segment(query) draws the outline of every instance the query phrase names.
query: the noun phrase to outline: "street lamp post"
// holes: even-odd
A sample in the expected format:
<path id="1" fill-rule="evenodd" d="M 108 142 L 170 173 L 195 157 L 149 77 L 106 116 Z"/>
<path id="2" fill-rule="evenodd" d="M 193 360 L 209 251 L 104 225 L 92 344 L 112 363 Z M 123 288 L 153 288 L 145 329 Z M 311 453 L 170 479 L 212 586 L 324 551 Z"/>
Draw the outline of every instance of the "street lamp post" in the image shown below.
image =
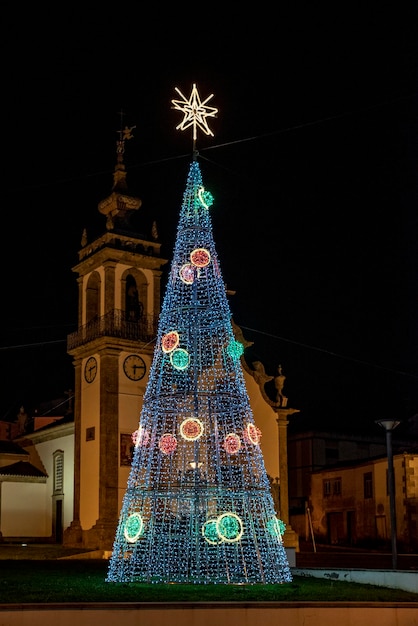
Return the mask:
<path id="1" fill-rule="evenodd" d="M 397 540 L 396 517 L 395 490 L 394 468 L 393 463 L 392 440 L 392 432 L 400 423 L 400 421 L 389 419 L 381 419 L 374 422 L 386 430 L 386 435 L 387 458 L 388 462 L 388 482 L 390 506 L 390 522 L 391 538 L 392 560 L 392 568 L 397 570 Z"/>

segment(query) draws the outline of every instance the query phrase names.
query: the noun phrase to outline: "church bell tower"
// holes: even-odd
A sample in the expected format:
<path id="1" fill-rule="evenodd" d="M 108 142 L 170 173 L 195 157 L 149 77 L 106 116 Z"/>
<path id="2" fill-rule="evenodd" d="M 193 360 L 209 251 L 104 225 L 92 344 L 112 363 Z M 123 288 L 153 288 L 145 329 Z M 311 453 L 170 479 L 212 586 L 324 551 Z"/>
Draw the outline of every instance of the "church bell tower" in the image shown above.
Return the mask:
<path id="1" fill-rule="evenodd" d="M 75 370 L 75 402 L 74 409 L 75 431 L 74 506 L 74 519 L 64 533 L 64 544 L 91 549 L 111 550 L 130 467 L 132 443 L 131 434 L 136 430 L 153 353 L 161 300 L 160 287 L 162 269 L 168 260 L 161 258 L 155 221 L 148 236 L 134 232 L 132 217 L 141 207 L 142 201 L 128 192 L 124 160 L 125 144 L 132 136 L 132 127 L 118 131 L 116 146 L 116 163 L 111 194 L 99 203 L 98 210 L 106 219 L 104 232 L 93 241 L 89 241 L 84 230 L 78 257 L 78 262 L 72 269 L 77 276 L 78 288 L 78 329 L 67 337 L 67 353 L 72 356 Z"/>

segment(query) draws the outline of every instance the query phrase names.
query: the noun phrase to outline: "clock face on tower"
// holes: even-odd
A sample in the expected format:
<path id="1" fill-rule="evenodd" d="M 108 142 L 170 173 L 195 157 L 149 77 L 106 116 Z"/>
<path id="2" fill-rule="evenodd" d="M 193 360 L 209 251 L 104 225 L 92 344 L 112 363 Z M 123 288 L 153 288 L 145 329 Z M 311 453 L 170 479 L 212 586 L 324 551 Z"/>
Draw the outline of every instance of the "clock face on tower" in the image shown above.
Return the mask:
<path id="1" fill-rule="evenodd" d="M 130 380 L 137 381 L 141 380 L 144 376 L 146 372 L 146 365 L 144 361 L 140 356 L 135 354 L 131 354 L 126 357 L 123 364 L 123 370 L 125 374 Z"/>
<path id="2" fill-rule="evenodd" d="M 96 376 L 97 372 L 97 362 L 96 358 L 92 356 L 88 358 L 85 364 L 84 371 L 84 375 L 86 382 L 90 383 L 93 382 Z"/>

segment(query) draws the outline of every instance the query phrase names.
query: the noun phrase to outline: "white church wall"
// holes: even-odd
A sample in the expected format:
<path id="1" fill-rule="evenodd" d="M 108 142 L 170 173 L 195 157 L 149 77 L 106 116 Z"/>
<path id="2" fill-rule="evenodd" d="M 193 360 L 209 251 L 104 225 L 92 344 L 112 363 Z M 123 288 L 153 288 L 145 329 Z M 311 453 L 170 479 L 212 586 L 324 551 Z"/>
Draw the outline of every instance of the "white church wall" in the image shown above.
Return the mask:
<path id="1" fill-rule="evenodd" d="M 2 506 L 1 515 L 1 529 L 3 538 L 11 540 L 15 537 L 49 537 L 51 534 L 51 527 L 49 523 L 49 516 L 45 514 L 45 503 L 47 499 L 47 490 L 48 488 L 46 483 L 23 482 L 7 482 L 2 482 L 1 502 Z"/>

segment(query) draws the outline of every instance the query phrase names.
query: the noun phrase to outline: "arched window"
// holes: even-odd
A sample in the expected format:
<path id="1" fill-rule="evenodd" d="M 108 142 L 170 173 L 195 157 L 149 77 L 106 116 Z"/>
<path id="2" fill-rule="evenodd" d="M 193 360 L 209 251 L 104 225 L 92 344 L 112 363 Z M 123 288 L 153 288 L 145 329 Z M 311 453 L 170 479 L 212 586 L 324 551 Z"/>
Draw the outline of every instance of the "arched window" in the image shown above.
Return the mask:
<path id="1" fill-rule="evenodd" d="M 61 450 L 56 450 L 53 455 L 53 477 L 54 481 L 53 488 L 53 495 L 59 495 L 63 494 L 64 490 L 64 452 Z"/>
<path id="2" fill-rule="evenodd" d="M 126 279 L 126 300 L 125 305 L 126 317 L 127 321 L 138 321 L 142 317 L 143 313 L 143 306 L 139 299 L 139 294 L 137 284 L 135 279 L 130 273 Z"/>
<path id="3" fill-rule="evenodd" d="M 99 318 L 100 304 L 100 290 L 101 282 L 99 274 L 97 272 L 93 272 L 88 281 L 86 293 L 86 323 L 88 323 L 95 319 Z"/>

